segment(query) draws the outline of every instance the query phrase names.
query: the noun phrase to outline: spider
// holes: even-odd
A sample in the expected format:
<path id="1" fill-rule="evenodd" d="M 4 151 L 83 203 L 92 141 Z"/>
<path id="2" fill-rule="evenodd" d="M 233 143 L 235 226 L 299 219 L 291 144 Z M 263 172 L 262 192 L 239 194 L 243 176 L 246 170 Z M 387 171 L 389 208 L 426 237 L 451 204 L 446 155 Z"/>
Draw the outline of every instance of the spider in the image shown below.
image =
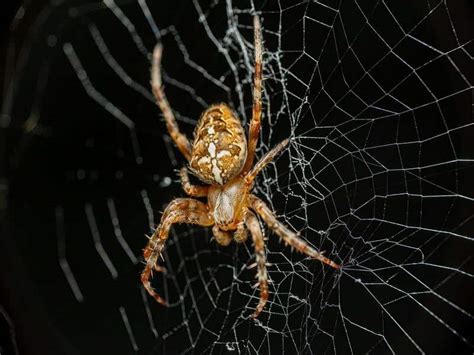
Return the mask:
<path id="1" fill-rule="evenodd" d="M 151 287 L 150 280 L 153 271 L 166 271 L 156 263 L 163 250 L 172 224 L 181 223 L 195 224 L 205 227 L 212 227 L 213 236 L 218 244 L 226 247 L 233 240 L 240 244 L 247 239 L 249 229 L 255 248 L 258 284 L 260 291 L 260 300 L 252 316 L 256 318 L 264 308 L 269 296 L 269 292 L 264 237 L 255 213 L 289 246 L 336 269 L 341 267 L 314 249 L 277 219 L 271 209 L 259 198 L 251 193 L 255 179 L 261 170 L 275 158 L 289 144 L 289 139 L 284 140 L 266 154 L 253 166 L 261 122 L 262 106 L 262 44 L 260 22 L 258 16 L 253 16 L 255 68 L 253 90 L 253 108 L 247 141 L 243 127 L 236 115 L 226 103 L 213 104 L 203 112 L 197 124 L 192 145 L 184 134 L 180 132 L 178 125 L 163 89 L 161 71 L 162 45 L 158 44 L 154 47 L 151 72 L 151 83 L 153 93 L 164 117 L 170 135 L 177 147 L 189 163 L 189 168 L 205 185 L 191 185 L 188 174 L 188 168 L 184 167 L 179 171 L 183 189 L 191 197 L 207 198 L 207 204 L 193 198 L 177 198 L 169 204 L 162 215 L 160 224 L 154 232 L 143 252 L 146 265 L 141 275 L 141 281 L 149 294 L 160 304 L 167 305 L 166 301 Z"/>

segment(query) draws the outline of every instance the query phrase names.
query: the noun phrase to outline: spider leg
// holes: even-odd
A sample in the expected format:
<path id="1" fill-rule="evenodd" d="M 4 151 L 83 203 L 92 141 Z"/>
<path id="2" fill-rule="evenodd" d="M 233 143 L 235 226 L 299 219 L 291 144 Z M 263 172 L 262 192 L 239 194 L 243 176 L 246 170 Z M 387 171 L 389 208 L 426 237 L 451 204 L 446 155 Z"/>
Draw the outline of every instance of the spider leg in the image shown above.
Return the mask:
<path id="1" fill-rule="evenodd" d="M 256 259 L 258 284 L 260 289 L 260 299 L 255 311 L 252 315 L 253 318 L 256 318 L 260 314 L 264 307 L 269 297 L 268 276 L 266 266 L 266 259 L 264 239 L 262 231 L 259 223 L 257 218 L 253 212 L 249 211 L 246 214 L 246 225 L 249 230 L 253 240 L 253 244 L 255 249 Z"/>
<path id="2" fill-rule="evenodd" d="M 208 191 L 209 187 L 207 186 L 192 185 L 190 182 L 187 168 L 183 167 L 180 171 L 180 174 L 182 186 L 184 190 L 189 196 L 196 197 L 204 197 L 208 195 Z"/>
<path id="3" fill-rule="evenodd" d="M 238 223 L 236 231 L 234 233 L 234 240 L 238 243 L 242 243 L 246 241 L 248 236 L 247 228 L 245 226 L 244 222 Z"/>
<path id="4" fill-rule="evenodd" d="M 260 20 L 258 16 L 254 15 L 253 19 L 254 33 L 254 47 L 255 63 L 254 76 L 253 99 L 253 103 L 252 118 L 250 123 L 248 145 L 247 158 L 243 170 L 245 172 L 249 170 L 253 163 L 257 143 L 261 124 L 262 102 L 262 44 Z"/>
<path id="5" fill-rule="evenodd" d="M 226 231 L 222 231 L 219 227 L 218 225 L 214 225 L 212 229 L 213 234 L 217 243 L 223 246 L 228 246 L 232 240 L 232 237 L 230 233 Z"/>
<path id="6" fill-rule="evenodd" d="M 285 140 L 281 142 L 277 145 L 271 150 L 265 154 L 245 176 L 245 181 L 249 186 L 264 167 L 276 158 L 275 157 L 289 144 L 289 139 L 285 139 Z"/>
<path id="7" fill-rule="evenodd" d="M 213 220 L 209 212 L 207 205 L 199 201 L 187 198 L 179 198 L 172 201 L 165 210 L 162 216 L 160 224 L 153 234 L 144 250 L 144 257 L 146 262 L 146 266 L 141 275 L 141 281 L 149 294 L 160 304 L 166 305 L 166 301 L 159 295 L 155 292 L 150 283 L 150 279 L 153 269 L 160 271 L 164 269 L 156 266 L 158 258 L 161 254 L 170 231 L 172 224 L 181 223 L 195 224 L 203 226 L 209 226 L 213 224 Z"/>
<path id="8" fill-rule="evenodd" d="M 191 155 L 191 145 L 188 139 L 184 134 L 180 132 L 177 122 L 171 108 L 164 91 L 162 82 L 161 71 L 162 46 L 159 42 L 154 48 L 151 72 L 151 80 L 152 90 L 158 105 L 164 116 L 169 134 L 178 148 L 189 162 Z"/>
<path id="9" fill-rule="evenodd" d="M 336 269 L 340 269 L 341 266 L 324 256 L 309 245 L 295 233 L 291 231 L 283 224 L 277 220 L 274 214 L 266 204 L 261 199 L 250 193 L 250 202 L 252 209 L 258 213 L 268 226 L 271 229 L 281 238 L 283 239 L 285 243 L 290 245 L 298 251 L 322 262 Z"/>

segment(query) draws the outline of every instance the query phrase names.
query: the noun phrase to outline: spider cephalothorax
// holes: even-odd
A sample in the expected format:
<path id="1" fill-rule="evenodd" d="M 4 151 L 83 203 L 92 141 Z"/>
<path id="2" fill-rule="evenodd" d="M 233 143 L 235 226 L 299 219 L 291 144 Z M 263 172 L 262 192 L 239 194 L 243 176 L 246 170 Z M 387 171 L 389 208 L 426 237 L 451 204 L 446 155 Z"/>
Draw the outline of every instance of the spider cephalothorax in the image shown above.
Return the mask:
<path id="1" fill-rule="evenodd" d="M 151 237 L 144 251 L 146 266 L 140 278 L 147 292 L 159 303 L 166 304 L 165 300 L 154 291 L 150 283 L 152 270 L 160 271 L 164 270 L 157 263 L 169 234 L 171 224 L 184 223 L 211 226 L 214 237 L 220 245 L 226 246 L 233 240 L 239 243 L 246 241 L 249 229 L 253 241 L 256 255 L 257 276 L 260 293 L 260 301 L 252 316 L 257 317 L 263 309 L 269 296 L 264 238 L 259 222 L 254 212 L 288 245 L 336 269 L 341 267 L 318 252 L 278 220 L 268 206 L 260 199 L 251 193 L 254 181 L 260 171 L 278 155 L 289 143 L 288 138 L 264 155 L 254 166 L 253 164 L 260 127 L 262 107 L 261 97 L 262 85 L 262 48 L 259 17 L 254 16 L 255 65 L 253 101 L 253 112 L 247 141 L 244 130 L 238 118 L 228 105 L 224 104 L 213 105 L 204 111 L 197 125 L 192 146 L 186 136 L 180 132 L 176 121 L 163 89 L 160 70 L 162 50 L 160 43 L 156 46 L 153 54 L 152 77 L 152 89 L 166 122 L 168 130 L 178 148 L 189 162 L 189 167 L 200 180 L 209 185 L 201 186 L 191 185 L 186 166 L 180 172 L 183 188 L 187 194 L 193 197 L 207 198 L 207 204 L 192 198 L 179 198 L 172 201 L 164 211 L 160 224 Z"/>

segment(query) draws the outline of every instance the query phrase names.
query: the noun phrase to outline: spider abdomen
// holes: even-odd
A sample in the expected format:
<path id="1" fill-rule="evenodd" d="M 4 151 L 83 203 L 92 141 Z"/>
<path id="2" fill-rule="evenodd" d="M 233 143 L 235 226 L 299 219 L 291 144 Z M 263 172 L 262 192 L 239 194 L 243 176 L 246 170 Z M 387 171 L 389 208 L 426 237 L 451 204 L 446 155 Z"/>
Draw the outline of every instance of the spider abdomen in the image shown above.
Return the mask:
<path id="1" fill-rule="evenodd" d="M 192 147 L 192 156 L 190 162 L 190 168 L 202 181 L 212 185 L 224 185 L 233 178 L 240 172 L 245 162 L 247 155 L 247 144 L 244 130 L 239 120 L 227 104 L 217 104 L 210 107 L 202 114 L 195 131 L 194 141 Z"/>

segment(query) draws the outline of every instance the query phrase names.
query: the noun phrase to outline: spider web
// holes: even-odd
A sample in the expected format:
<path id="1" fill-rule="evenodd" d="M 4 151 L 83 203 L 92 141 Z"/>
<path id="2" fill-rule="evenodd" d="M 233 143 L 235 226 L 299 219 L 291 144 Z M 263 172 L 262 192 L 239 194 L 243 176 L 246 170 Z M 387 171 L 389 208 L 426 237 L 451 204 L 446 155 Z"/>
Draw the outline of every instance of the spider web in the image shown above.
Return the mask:
<path id="1" fill-rule="evenodd" d="M 393 1 L 267 1 L 263 7 L 250 2 L 214 1 L 172 2 L 103 0 L 99 1 L 51 1 L 39 10 L 27 5 L 17 13 L 6 58 L 1 123 L 8 133 L 10 227 L 18 257 L 39 308 L 45 309 L 55 335 L 66 353 L 281 353 L 426 353 L 472 352 L 473 299 L 473 218 L 472 73 L 472 5 L 465 1 L 421 1 L 410 4 Z M 201 111 L 213 102 L 229 102 L 246 125 L 251 115 L 253 60 L 252 16 L 256 11 L 262 20 L 264 44 L 264 113 L 258 157 L 286 137 L 292 137 L 289 149 L 260 175 L 254 192 L 270 205 L 279 218 L 329 258 L 343 265 L 340 272 L 289 250 L 266 228 L 271 295 L 266 307 L 257 320 L 249 318 L 260 298 L 255 284 L 254 254 L 251 242 L 221 248 L 212 239 L 209 230 L 181 225 L 173 229 L 163 258 L 168 273 L 154 276 L 153 285 L 170 303 L 169 309 L 156 304 L 140 287 L 141 251 L 168 201 L 183 195 L 176 172 L 185 162 L 170 140 L 149 88 L 149 59 L 155 42 L 164 43 L 163 72 L 166 92 L 182 129 L 190 136 Z"/>

